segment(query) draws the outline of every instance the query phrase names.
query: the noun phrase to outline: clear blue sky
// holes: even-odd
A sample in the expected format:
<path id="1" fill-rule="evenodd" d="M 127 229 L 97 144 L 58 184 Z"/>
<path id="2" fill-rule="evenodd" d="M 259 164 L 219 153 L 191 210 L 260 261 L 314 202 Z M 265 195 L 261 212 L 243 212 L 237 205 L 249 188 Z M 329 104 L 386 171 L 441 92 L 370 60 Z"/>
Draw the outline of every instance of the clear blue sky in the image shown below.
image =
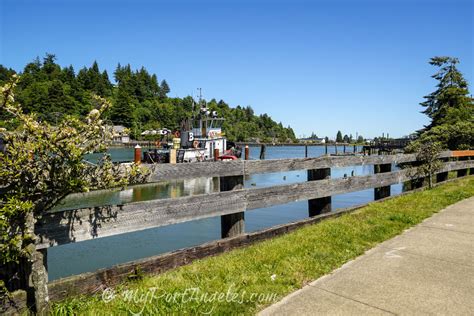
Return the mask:
<path id="1" fill-rule="evenodd" d="M 418 104 L 424 96 L 434 89 L 435 81 L 429 77 L 436 70 L 426 63 L 434 55 L 448 55 L 460 58 L 460 68 L 469 82 L 473 82 L 473 20 L 474 0 L 454 0 L 268 1 L 124 1 L 46 1 L 0 0 L 0 63 L 20 71 L 27 62 L 48 52 L 56 54 L 61 65 L 73 65 L 76 70 L 97 60 L 100 66 L 112 73 L 118 62 L 137 68 L 143 66 L 170 84 L 172 96 L 196 95 L 196 87 L 202 87 L 205 98 L 223 99 L 232 105 L 251 105 L 258 114 L 267 112 L 276 120 L 292 126 L 298 136 L 315 132 L 320 136 L 334 137 L 337 131 L 373 137 L 388 132 L 392 136 L 402 136 L 422 127 L 427 121 Z"/>

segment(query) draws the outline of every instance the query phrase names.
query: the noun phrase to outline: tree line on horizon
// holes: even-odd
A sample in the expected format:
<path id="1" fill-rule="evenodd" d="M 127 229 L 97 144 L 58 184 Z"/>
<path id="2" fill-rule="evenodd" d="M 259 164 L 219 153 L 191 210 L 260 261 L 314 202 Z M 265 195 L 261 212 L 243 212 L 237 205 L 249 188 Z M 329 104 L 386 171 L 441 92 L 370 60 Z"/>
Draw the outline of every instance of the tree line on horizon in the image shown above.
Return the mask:
<path id="1" fill-rule="evenodd" d="M 319 139 L 324 139 L 325 143 L 335 142 L 339 143 L 356 144 L 361 144 L 365 142 L 365 138 L 361 135 L 358 135 L 355 139 L 352 134 L 347 135 L 346 133 L 343 137 L 341 130 L 338 130 L 335 140 L 330 139 L 327 135 L 323 138 L 317 137 L 319 136 L 315 133 L 313 131 L 309 137 L 302 137 L 301 140 L 306 141 L 315 141 Z"/>
<path id="2" fill-rule="evenodd" d="M 39 119 L 54 123 L 61 121 L 67 115 L 83 117 L 93 108 L 92 95 L 104 97 L 112 103 L 111 109 L 106 112 L 104 117 L 109 125 L 123 125 L 129 129 L 132 137 L 138 138 L 144 130 L 166 128 L 172 130 L 179 129 L 181 121 L 192 116 L 194 99 L 190 96 L 173 98 L 168 96 L 170 88 L 166 80 L 159 80 L 155 74 L 151 74 L 143 67 L 134 71 L 129 64 L 125 65 L 118 64 L 113 74 L 114 84 L 106 70 L 101 71 L 96 61 L 89 67 L 84 67 L 76 72 L 73 66 L 61 67 L 57 62 L 54 54 L 47 54 L 41 61 L 38 57 L 26 65 L 20 74 L 20 79 L 15 90 L 16 98 L 26 113 L 36 113 Z M 276 122 L 267 114 L 256 115 L 251 106 L 240 106 L 232 107 L 222 100 L 201 101 L 212 111 L 217 111 L 220 116 L 225 118 L 223 129 L 228 139 L 235 141 L 289 142 L 297 141 L 292 128 Z M 0 64 L 0 85 L 6 83 L 16 71 Z M 0 117 L 0 127 L 9 124 L 8 116 L 4 114 Z"/>

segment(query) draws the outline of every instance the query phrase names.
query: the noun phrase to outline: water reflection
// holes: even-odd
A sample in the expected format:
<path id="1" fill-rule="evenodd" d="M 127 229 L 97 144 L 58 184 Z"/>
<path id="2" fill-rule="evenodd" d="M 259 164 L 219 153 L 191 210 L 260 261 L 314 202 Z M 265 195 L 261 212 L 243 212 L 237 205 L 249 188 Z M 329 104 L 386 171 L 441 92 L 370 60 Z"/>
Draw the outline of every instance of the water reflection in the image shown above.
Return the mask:
<path id="1" fill-rule="evenodd" d="M 131 186 L 124 189 L 100 190 L 91 192 L 74 194 L 67 197 L 58 205 L 52 209 L 52 212 L 64 210 L 68 210 L 80 208 L 86 208 L 104 205 L 119 205 L 127 203 L 167 198 L 175 198 L 184 196 L 197 195 L 219 191 L 219 178 L 198 178 L 181 181 L 169 181 Z"/>

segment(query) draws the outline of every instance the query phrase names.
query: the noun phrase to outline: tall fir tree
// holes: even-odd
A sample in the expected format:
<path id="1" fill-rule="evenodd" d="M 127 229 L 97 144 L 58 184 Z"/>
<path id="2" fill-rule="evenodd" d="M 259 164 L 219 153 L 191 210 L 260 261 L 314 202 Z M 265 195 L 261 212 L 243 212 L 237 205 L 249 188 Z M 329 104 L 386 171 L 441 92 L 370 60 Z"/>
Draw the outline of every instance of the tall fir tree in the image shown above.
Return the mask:
<path id="1" fill-rule="evenodd" d="M 134 118 L 133 114 L 134 110 L 134 105 L 133 98 L 129 95 L 125 89 L 119 85 L 116 98 L 111 109 L 110 116 L 111 121 L 116 125 L 122 125 L 126 127 L 131 127 L 134 122 Z"/>
<path id="2" fill-rule="evenodd" d="M 161 98 L 166 98 L 167 95 L 170 91 L 170 89 L 166 81 L 167 80 L 162 80 L 160 87 L 160 90 Z"/>
<path id="3" fill-rule="evenodd" d="M 336 142 L 341 142 L 343 141 L 343 137 L 341 131 L 338 131 L 337 134 L 336 138 Z"/>
<path id="4" fill-rule="evenodd" d="M 460 119 L 472 119 L 473 101 L 469 95 L 468 84 L 461 73 L 456 66 L 459 62 L 458 58 L 448 57 L 432 57 L 429 63 L 439 68 L 438 72 L 431 77 L 438 81 L 437 88 L 434 92 L 424 97 L 426 100 L 420 104 L 426 109 L 421 113 L 426 114 L 431 120 L 430 124 L 420 131 L 423 132 L 429 130 L 444 123 L 452 123 Z"/>

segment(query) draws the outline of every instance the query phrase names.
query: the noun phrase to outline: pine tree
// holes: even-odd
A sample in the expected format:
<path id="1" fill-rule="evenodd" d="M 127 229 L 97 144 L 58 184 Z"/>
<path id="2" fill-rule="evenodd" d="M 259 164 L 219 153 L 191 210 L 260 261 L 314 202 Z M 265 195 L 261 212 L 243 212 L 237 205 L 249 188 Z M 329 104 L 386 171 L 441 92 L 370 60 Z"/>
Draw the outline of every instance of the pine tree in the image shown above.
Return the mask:
<path id="1" fill-rule="evenodd" d="M 128 127 L 132 126 L 134 120 L 133 117 L 134 103 L 132 97 L 128 94 L 124 88 L 119 85 L 116 98 L 111 110 L 110 118 L 114 124 L 121 125 Z"/>
<path id="2" fill-rule="evenodd" d="M 469 116 L 472 116 L 472 110 L 473 104 L 472 100 L 469 96 L 468 85 L 463 76 L 456 67 L 459 62 L 458 58 L 448 57 L 432 57 L 429 63 L 434 66 L 439 67 L 439 71 L 431 77 L 438 81 L 437 90 L 424 97 L 427 100 L 419 104 L 426 108 L 422 113 L 426 114 L 431 120 L 430 124 L 424 128 L 421 132 L 429 130 L 444 123 L 457 121 L 460 118 L 469 119 Z"/>
<path id="3" fill-rule="evenodd" d="M 170 89 L 166 81 L 167 80 L 162 80 L 160 87 L 160 90 L 161 98 L 166 98 L 167 95 L 170 91 Z"/>
<path id="4" fill-rule="evenodd" d="M 339 132 L 338 130 L 336 138 L 336 142 L 342 142 L 343 140 L 342 134 L 340 130 Z"/>

